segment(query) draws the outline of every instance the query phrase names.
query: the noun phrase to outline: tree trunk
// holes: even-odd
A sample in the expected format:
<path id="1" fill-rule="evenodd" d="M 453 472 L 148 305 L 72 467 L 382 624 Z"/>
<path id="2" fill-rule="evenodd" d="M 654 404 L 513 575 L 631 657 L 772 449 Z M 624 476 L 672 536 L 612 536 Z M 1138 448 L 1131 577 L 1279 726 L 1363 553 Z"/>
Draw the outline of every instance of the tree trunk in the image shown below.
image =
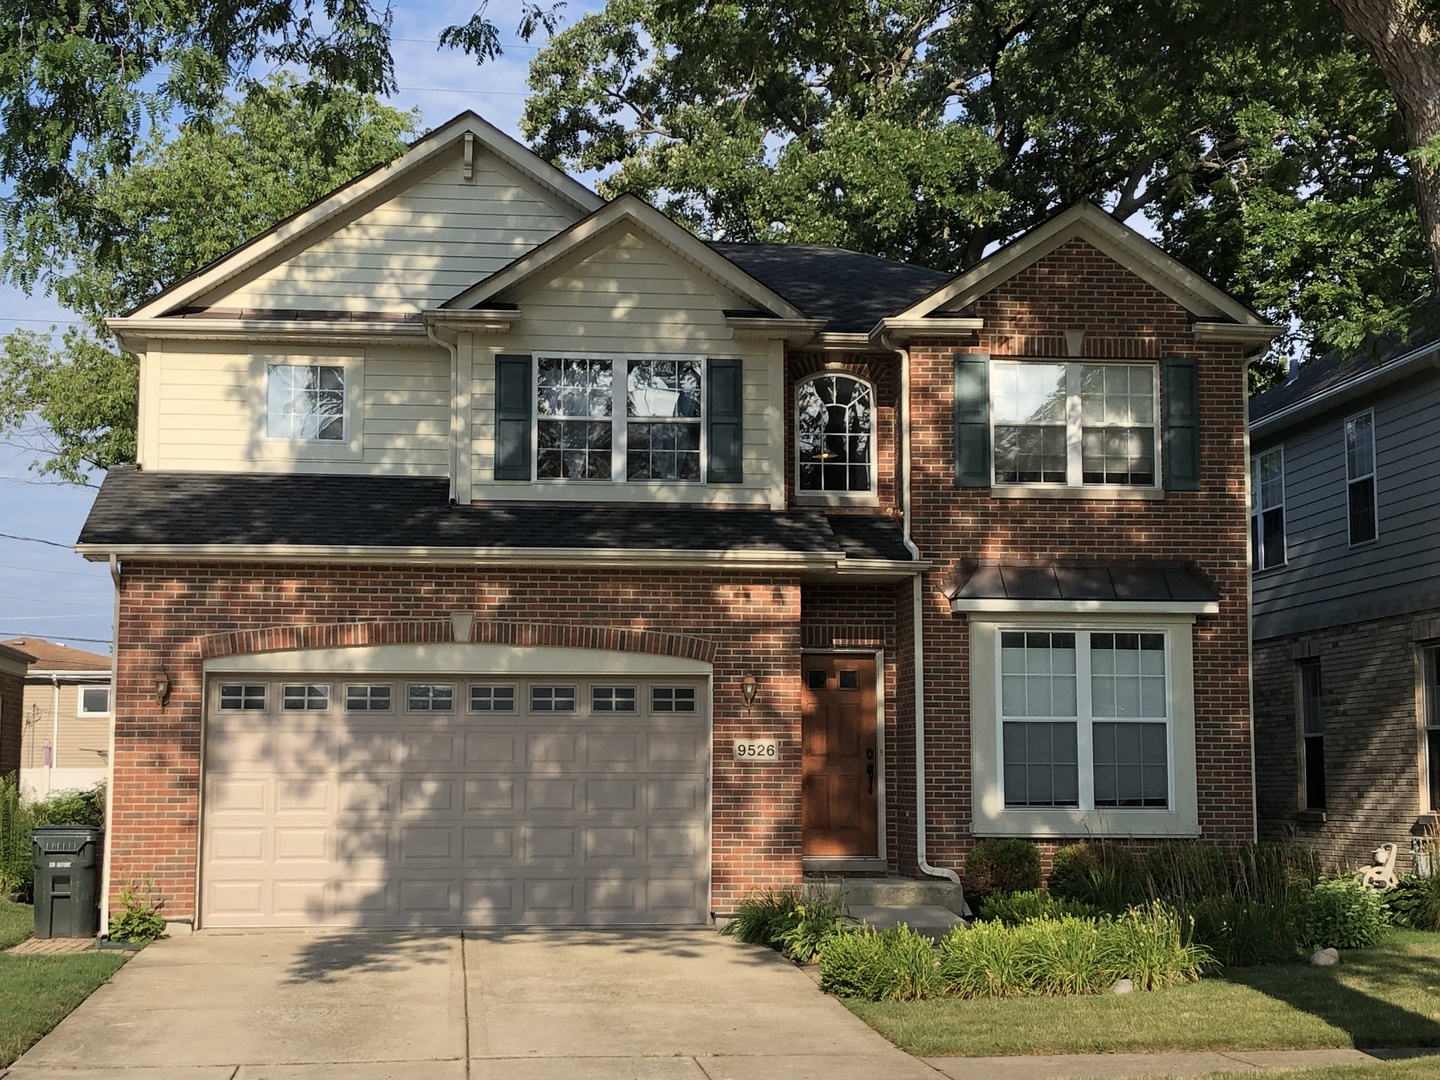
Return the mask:
<path id="1" fill-rule="evenodd" d="M 1435 275 L 1440 279 L 1440 78 L 1440 28 L 1418 0 L 1332 0 L 1350 31 L 1370 47 L 1388 84 L 1398 100 L 1408 143 L 1413 150 L 1434 142 L 1429 160 L 1411 159 L 1410 166 L 1416 187 L 1424 238 Z"/>

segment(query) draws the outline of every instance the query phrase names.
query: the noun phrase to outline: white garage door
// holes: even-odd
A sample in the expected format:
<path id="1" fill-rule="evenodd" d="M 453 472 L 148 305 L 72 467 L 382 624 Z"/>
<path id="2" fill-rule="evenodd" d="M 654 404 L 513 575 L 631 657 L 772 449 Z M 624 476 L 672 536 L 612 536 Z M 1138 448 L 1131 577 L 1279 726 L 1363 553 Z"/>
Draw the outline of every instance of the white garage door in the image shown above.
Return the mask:
<path id="1" fill-rule="evenodd" d="M 205 926 L 658 926 L 703 924 L 708 911 L 710 729 L 704 680 L 692 678 L 555 677 L 537 678 L 220 675 L 209 679 L 206 729 L 201 923 Z"/>

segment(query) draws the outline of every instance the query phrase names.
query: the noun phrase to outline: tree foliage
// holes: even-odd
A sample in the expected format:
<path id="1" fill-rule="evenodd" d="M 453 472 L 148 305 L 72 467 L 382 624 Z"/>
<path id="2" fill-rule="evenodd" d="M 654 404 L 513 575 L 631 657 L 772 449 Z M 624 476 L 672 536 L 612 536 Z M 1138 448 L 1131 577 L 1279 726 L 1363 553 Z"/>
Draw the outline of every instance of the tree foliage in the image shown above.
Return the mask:
<path id="1" fill-rule="evenodd" d="M 734 239 L 832 243 L 956 272 L 1078 199 L 1095 200 L 1120 220 L 1146 214 L 1166 248 L 1317 347 L 1353 343 L 1372 331 L 1393 329 L 1430 285 L 1398 110 L 1375 65 L 1322 0 L 1123 0 L 1103 5 L 1071 0 L 612 0 L 556 35 L 534 61 L 523 127 L 538 151 L 565 168 L 602 172 L 605 193 L 636 192 L 704 233 Z"/>
<path id="2" fill-rule="evenodd" d="M 93 188 L 93 207 L 107 220 L 107 244 L 87 243 L 87 229 L 44 200 L 38 212 L 52 211 L 52 248 L 59 255 L 46 280 L 55 298 L 85 318 L 61 338 L 19 330 L 0 341 L 0 432 L 25 436 L 46 457 L 39 470 L 81 482 L 87 469 L 135 460 L 135 363 L 115 351 L 102 319 L 127 310 L 368 169 L 397 157 L 418 126 L 418 116 L 381 105 L 372 95 L 336 89 L 318 101 L 303 84 L 283 77 L 253 87 L 243 100 L 225 107 L 212 121 L 187 125 L 171 140 L 155 131 L 124 171 L 111 174 Z"/>

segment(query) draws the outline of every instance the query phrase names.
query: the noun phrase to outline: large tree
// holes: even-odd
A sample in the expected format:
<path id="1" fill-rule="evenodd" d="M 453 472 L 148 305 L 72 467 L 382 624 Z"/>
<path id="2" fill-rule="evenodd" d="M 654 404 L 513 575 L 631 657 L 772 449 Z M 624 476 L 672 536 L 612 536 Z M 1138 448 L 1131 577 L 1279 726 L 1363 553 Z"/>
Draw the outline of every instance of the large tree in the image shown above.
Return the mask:
<path id="1" fill-rule="evenodd" d="M 80 483 L 88 470 L 134 460 L 136 375 L 133 361 L 117 353 L 102 319 L 128 309 L 369 168 L 398 156 L 418 126 L 419 116 L 383 106 L 371 95 L 336 88 L 317 101 L 302 83 L 282 77 L 252 87 L 242 100 L 225 105 L 210 121 L 187 124 L 172 138 L 155 131 L 126 168 L 94 182 L 90 195 L 94 213 L 106 220 L 106 243 L 91 243 L 90 230 L 55 207 L 49 242 L 55 259 L 46 282 L 54 296 L 83 320 L 61 336 L 17 330 L 0 341 L 0 432 L 24 439 L 41 456 L 40 471 Z M 36 212 L 44 215 L 63 195 L 37 201 Z"/>
<path id="2" fill-rule="evenodd" d="M 1121 220 L 1147 214 L 1165 246 L 1316 345 L 1352 344 L 1370 331 L 1395 329 L 1429 285 L 1400 115 L 1375 66 L 1323 0 L 950 0 L 614 0 L 555 36 L 533 63 L 524 129 L 540 152 L 567 168 L 600 171 L 606 193 L 630 191 L 652 199 L 705 235 L 834 243 L 950 270 L 960 270 L 1076 199 L 1094 199 Z"/>

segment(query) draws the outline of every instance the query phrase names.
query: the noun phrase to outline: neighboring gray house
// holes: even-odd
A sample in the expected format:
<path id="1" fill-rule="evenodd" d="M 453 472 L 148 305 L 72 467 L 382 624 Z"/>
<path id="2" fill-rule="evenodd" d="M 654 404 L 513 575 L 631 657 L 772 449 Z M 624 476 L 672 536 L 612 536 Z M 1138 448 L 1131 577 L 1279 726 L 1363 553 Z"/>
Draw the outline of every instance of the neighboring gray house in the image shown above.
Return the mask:
<path id="1" fill-rule="evenodd" d="M 1259 835 L 1269 839 L 1294 839 L 1340 865 L 1362 865 L 1377 845 L 1388 840 L 1400 846 L 1399 870 L 1410 871 L 1412 842 L 1440 824 L 1440 386 L 1440 334 L 1431 332 L 1376 355 L 1328 357 L 1303 365 L 1295 377 L 1251 401 L 1252 498 L 1253 666 Z"/>

